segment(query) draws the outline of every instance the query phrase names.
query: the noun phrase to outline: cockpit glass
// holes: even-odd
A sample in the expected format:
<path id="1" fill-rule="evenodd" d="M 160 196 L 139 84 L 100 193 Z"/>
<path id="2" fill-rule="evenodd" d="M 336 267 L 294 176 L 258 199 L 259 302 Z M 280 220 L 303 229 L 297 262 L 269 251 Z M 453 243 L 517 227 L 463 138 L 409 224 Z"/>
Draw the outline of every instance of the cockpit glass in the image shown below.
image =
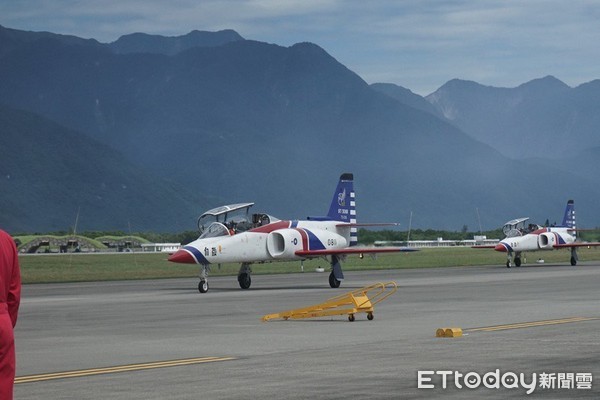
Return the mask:
<path id="1" fill-rule="evenodd" d="M 226 226 L 219 222 L 213 222 L 206 228 L 200 236 L 199 239 L 208 238 L 223 236 L 227 236 L 230 234 L 229 231 Z"/>

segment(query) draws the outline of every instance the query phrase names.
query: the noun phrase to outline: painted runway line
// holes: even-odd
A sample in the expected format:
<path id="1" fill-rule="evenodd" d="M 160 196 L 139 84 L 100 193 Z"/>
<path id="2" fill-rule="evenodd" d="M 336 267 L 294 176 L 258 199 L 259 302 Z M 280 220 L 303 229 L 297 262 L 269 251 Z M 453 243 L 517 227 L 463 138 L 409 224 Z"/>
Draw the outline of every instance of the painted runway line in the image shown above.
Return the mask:
<path id="1" fill-rule="evenodd" d="M 41 374 L 21 376 L 15 378 L 15 384 L 19 384 L 37 382 L 58 379 L 74 378 L 88 376 L 117 373 L 136 371 L 179 366 L 225 361 L 236 359 L 232 357 L 201 357 L 194 358 L 134 364 L 123 365 L 110 367 L 98 368 Z"/>
<path id="2" fill-rule="evenodd" d="M 581 322 L 586 321 L 599 320 L 600 318 L 596 317 L 571 317 L 567 318 L 559 319 L 526 322 L 492 326 L 475 328 L 469 328 L 464 330 L 464 332 L 487 332 L 503 330 L 516 329 L 535 327 L 562 324 Z"/>

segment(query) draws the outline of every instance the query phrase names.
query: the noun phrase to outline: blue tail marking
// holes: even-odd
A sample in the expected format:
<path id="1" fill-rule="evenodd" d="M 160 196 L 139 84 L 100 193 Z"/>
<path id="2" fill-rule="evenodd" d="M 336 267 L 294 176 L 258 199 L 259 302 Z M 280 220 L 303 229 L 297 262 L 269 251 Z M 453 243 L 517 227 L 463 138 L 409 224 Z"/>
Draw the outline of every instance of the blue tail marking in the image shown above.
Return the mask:
<path id="1" fill-rule="evenodd" d="M 339 181 L 333 196 L 327 216 L 318 216 L 320 217 L 311 216 L 307 218 L 308 220 L 319 221 L 338 221 L 352 224 L 356 224 L 355 195 L 353 185 L 353 173 L 345 173 L 340 176 Z M 349 244 L 352 247 L 358 243 L 357 236 L 357 228 L 353 225 L 350 229 Z"/>
<path id="2" fill-rule="evenodd" d="M 574 230 L 567 232 L 574 237 L 576 237 L 576 221 L 574 204 L 574 200 L 569 200 L 566 207 L 565 212 L 562 223 L 562 226 Z"/>
<path id="3" fill-rule="evenodd" d="M 563 219 L 562 224 L 561 226 L 573 229 L 577 228 L 576 227 L 576 222 L 575 213 L 574 202 L 573 200 L 569 200 L 566 207 Z"/>
<path id="4" fill-rule="evenodd" d="M 332 220 L 356 224 L 355 194 L 353 184 L 353 174 L 349 173 L 345 173 L 340 176 L 338 184 L 334 193 L 327 217 Z M 351 227 L 350 232 L 349 245 L 354 246 L 358 243 L 357 236 L 357 227 Z"/>
<path id="5" fill-rule="evenodd" d="M 353 174 L 349 173 L 343 173 L 340 177 L 337 187 L 334 193 L 327 217 L 332 220 L 351 223 L 356 223 L 355 204 L 353 184 Z"/>

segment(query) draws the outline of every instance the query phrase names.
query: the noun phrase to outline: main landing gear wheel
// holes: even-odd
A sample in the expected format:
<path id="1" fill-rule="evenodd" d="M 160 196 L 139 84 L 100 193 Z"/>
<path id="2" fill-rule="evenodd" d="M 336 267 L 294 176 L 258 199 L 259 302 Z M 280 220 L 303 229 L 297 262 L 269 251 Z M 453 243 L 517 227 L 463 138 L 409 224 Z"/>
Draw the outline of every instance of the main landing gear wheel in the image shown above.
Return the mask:
<path id="1" fill-rule="evenodd" d="M 336 279 L 332 271 L 329 276 L 329 283 L 331 288 L 339 288 L 341 283 L 340 281 Z"/>
<path id="2" fill-rule="evenodd" d="M 208 282 L 205 280 L 200 280 L 198 287 L 199 292 L 201 293 L 205 293 L 208 291 L 209 287 Z"/>
<path id="3" fill-rule="evenodd" d="M 355 318 L 354 314 L 349 314 L 348 319 L 350 322 L 354 322 L 355 320 Z"/>
<path id="4" fill-rule="evenodd" d="M 511 268 L 511 262 L 509 261 L 506 262 L 506 267 L 509 268 Z"/>
<path id="5" fill-rule="evenodd" d="M 514 261 L 516 266 L 516 267 L 520 267 L 521 265 L 521 258 L 519 257 L 515 257 Z"/>
<path id="6" fill-rule="evenodd" d="M 246 273 L 241 273 L 243 274 L 238 275 L 238 280 L 239 284 L 242 289 L 249 289 L 251 285 L 251 278 L 250 274 Z"/>
<path id="7" fill-rule="evenodd" d="M 374 319 L 374 316 L 372 312 L 368 312 L 370 313 L 367 313 L 367 319 L 370 321 Z"/>
<path id="8" fill-rule="evenodd" d="M 577 259 L 575 257 L 571 257 L 570 262 L 572 266 L 576 266 L 577 262 Z"/>

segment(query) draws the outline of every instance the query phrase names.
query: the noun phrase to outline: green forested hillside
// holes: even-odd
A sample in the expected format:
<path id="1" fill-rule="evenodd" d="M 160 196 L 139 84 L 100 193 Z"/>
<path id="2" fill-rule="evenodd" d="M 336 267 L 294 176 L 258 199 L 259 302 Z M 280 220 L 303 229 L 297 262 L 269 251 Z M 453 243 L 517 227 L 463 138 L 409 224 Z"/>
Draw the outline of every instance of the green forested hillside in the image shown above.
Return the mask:
<path id="1" fill-rule="evenodd" d="M 0 141 L 3 153 L 0 162 L 0 226 L 14 232 L 39 232 L 65 230 L 116 229 L 146 230 L 161 227 L 172 231 L 192 228 L 197 212 L 205 207 L 200 196 L 194 196 L 160 178 L 154 177 L 129 162 L 120 154 L 109 146 L 34 114 L 0 105 Z"/>

